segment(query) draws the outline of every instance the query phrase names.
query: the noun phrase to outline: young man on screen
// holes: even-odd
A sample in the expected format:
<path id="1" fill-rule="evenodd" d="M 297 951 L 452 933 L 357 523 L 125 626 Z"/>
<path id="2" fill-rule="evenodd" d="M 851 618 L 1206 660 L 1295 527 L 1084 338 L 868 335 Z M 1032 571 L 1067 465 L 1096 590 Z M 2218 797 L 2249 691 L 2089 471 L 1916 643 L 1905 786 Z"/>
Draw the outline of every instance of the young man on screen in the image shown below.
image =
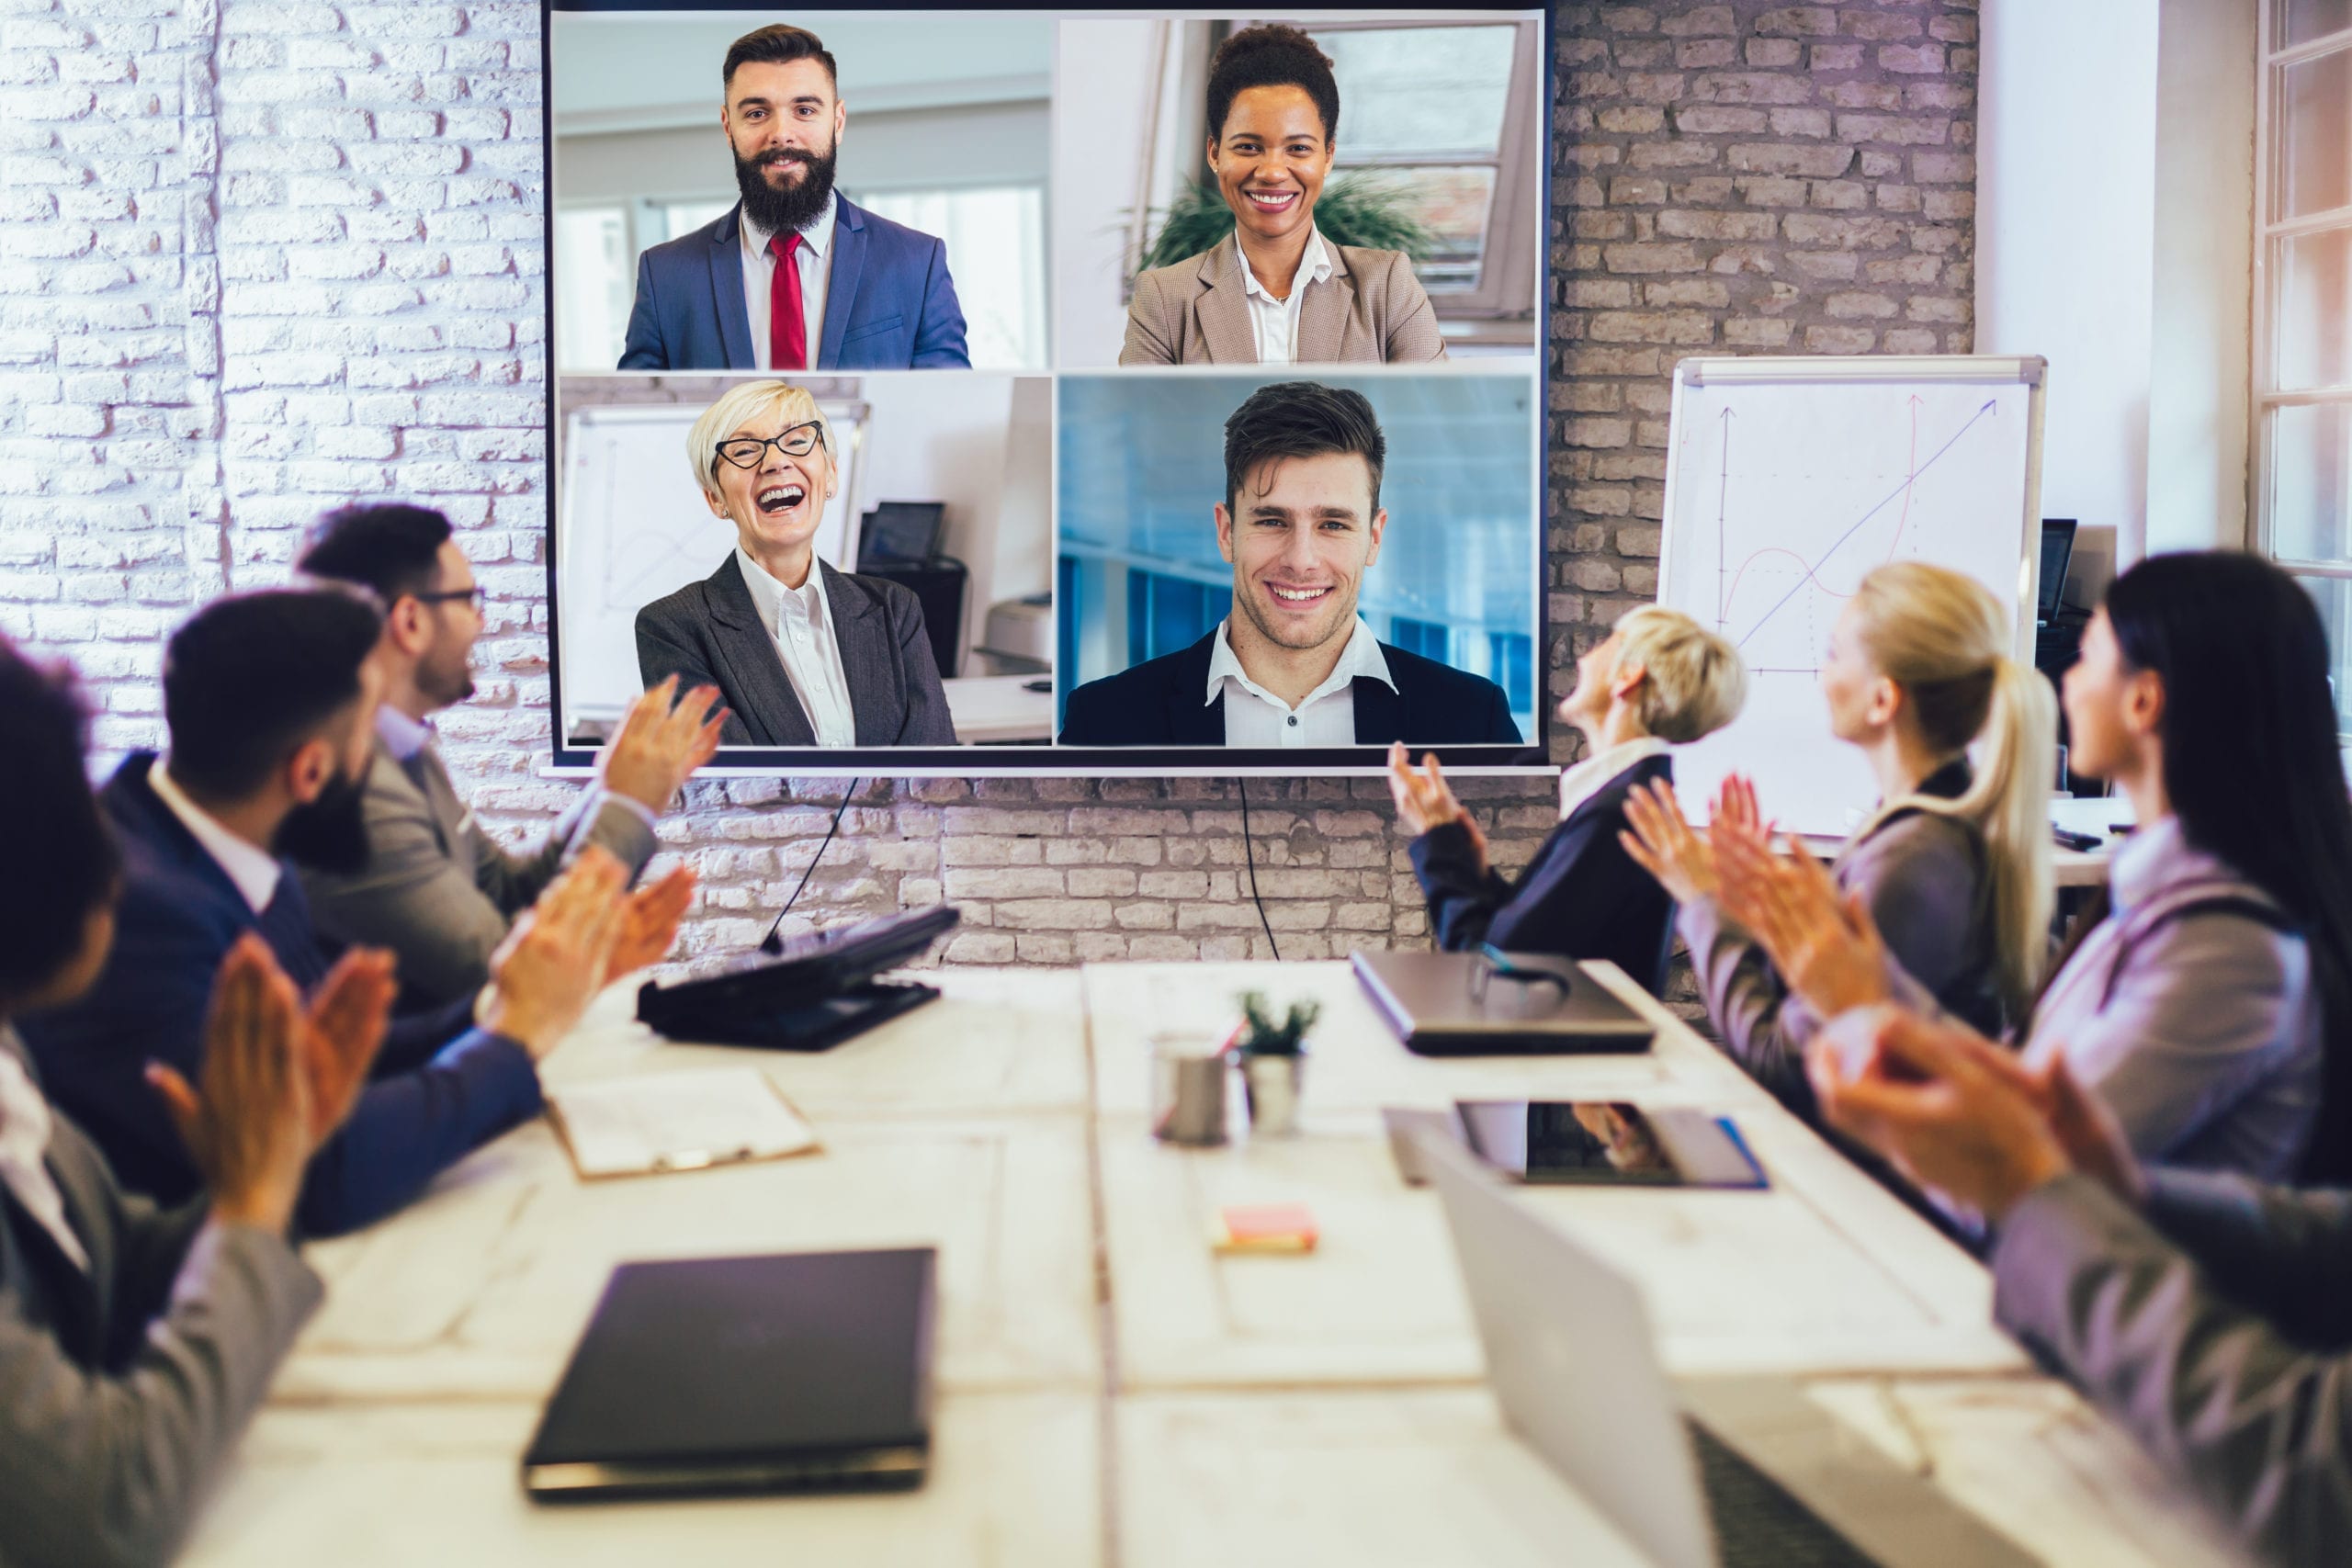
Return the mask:
<path id="1" fill-rule="evenodd" d="M 969 367 L 965 323 L 941 240 L 887 220 L 841 197 L 834 188 L 835 165 L 846 121 L 832 56 L 812 32 L 781 24 L 759 28 L 733 42 L 724 61 L 721 126 L 730 149 L 741 201 L 714 223 L 642 253 L 619 369 L 887 369 Z"/>
<path id="2" fill-rule="evenodd" d="M 1060 739 L 1064 745 L 1217 745 L 1291 749 L 1385 744 L 1521 744 L 1505 694 L 1491 682 L 1379 642 L 1356 610 L 1363 574 L 1377 558 L 1389 519 L 1378 498 L 1386 446 L 1374 410 L 1362 393 L 1307 381 L 1263 386 L 1225 423 L 1226 502 L 1214 509 L 1220 553 L 1233 567 L 1233 614 L 1196 644 L 1072 691 Z"/>

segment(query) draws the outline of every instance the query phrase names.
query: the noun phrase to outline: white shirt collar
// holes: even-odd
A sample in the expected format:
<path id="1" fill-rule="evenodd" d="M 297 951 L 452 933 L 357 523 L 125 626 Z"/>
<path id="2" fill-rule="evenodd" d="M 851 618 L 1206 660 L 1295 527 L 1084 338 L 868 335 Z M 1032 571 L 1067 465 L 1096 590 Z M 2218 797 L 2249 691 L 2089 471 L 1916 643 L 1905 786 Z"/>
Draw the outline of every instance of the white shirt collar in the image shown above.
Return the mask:
<path id="1" fill-rule="evenodd" d="M 1286 300 L 1277 302 L 1257 277 L 1237 239 L 1234 245 L 1244 275 L 1245 292 L 1274 303 L 1285 303 L 1297 299 L 1305 285 L 1328 280 L 1333 270 L 1333 262 L 1317 229 L 1311 230 L 1291 292 Z"/>
<path id="2" fill-rule="evenodd" d="M 1296 705 L 1301 709 L 1349 686 L 1357 677 L 1372 678 L 1396 689 L 1378 642 L 1361 615 L 1356 616 L 1349 640 L 1330 675 Z M 1217 700 L 1228 678 L 1254 695 L 1288 709 L 1290 705 L 1249 678 L 1227 640 L 1228 622 L 1219 622 L 1208 671 L 1204 706 Z"/>
<path id="3" fill-rule="evenodd" d="M 829 600 L 824 587 L 822 565 L 813 556 L 808 576 L 799 589 L 786 588 L 738 545 L 736 558 L 766 629 L 773 637 L 782 631 L 782 615 L 792 612 L 817 617 L 829 617 Z"/>
<path id="4" fill-rule="evenodd" d="M 1616 778 L 1641 761 L 1668 753 L 1669 743 L 1655 736 L 1645 736 L 1617 744 L 1564 771 L 1562 775 L 1560 818 L 1564 820 Z"/>
<path id="5" fill-rule="evenodd" d="M 838 205 L 838 192 L 830 192 L 823 209 L 798 231 L 804 246 L 819 259 L 827 255 L 834 229 Z M 763 254 L 775 231 L 761 228 L 754 223 L 747 210 L 740 213 L 740 225 L 744 251 L 752 255 Z"/>
<path id="6" fill-rule="evenodd" d="M 0 1022 L 0 1181 L 65 1254 L 85 1273 L 92 1268 L 87 1253 L 68 1221 L 59 1188 L 46 1163 L 46 1155 L 53 1132 L 53 1117 L 46 1100 L 25 1063 L 22 1044 L 10 1027 Z"/>
<path id="7" fill-rule="evenodd" d="M 159 757 L 149 766 L 148 781 L 156 795 L 220 867 L 255 914 L 266 908 L 277 889 L 283 867 L 274 855 L 233 833 L 192 801 L 169 775 L 166 758 Z"/>
<path id="8" fill-rule="evenodd" d="M 420 720 L 411 717 L 388 701 L 379 705 L 377 716 L 378 734 L 396 761 L 406 763 L 425 750 L 437 736 L 431 719 Z"/>

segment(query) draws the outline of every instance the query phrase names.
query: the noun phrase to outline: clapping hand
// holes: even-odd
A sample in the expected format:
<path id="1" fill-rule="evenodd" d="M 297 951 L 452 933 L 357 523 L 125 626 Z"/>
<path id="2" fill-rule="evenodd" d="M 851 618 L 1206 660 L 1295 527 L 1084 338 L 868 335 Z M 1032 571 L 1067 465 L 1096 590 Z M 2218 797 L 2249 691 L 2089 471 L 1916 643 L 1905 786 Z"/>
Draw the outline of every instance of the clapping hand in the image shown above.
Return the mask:
<path id="1" fill-rule="evenodd" d="M 1630 788 L 1624 808 L 1631 830 L 1620 832 L 1620 840 L 1629 855 L 1661 885 L 1677 904 L 1688 904 L 1713 896 L 1718 883 L 1712 847 L 1688 825 L 1671 784 L 1662 779 Z"/>
<path id="2" fill-rule="evenodd" d="M 619 932 L 606 963 L 605 983 L 659 962 L 670 950 L 697 884 L 693 870 L 680 864 L 658 882 L 638 888 L 625 902 Z"/>
<path id="3" fill-rule="evenodd" d="M 1713 839 L 1724 911 L 1757 939 L 1784 982 L 1820 1019 L 1832 1019 L 1848 1010 L 1884 1000 L 1891 995 L 1886 948 L 1861 894 L 1842 895 L 1826 868 L 1794 834 L 1786 836 L 1787 858 L 1775 857 L 1762 839 L 1733 830 Z"/>
<path id="4" fill-rule="evenodd" d="M 602 847 L 591 845 L 543 891 L 537 902 L 519 919 L 489 962 L 493 983 L 481 1020 L 485 1027 L 516 1041 L 537 1060 L 542 1059 L 576 1023 L 605 980 L 613 953 L 625 930 L 629 904 L 623 892 L 627 874 L 618 860 Z"/>
<path id="5" fill-rule="evenodd" d="M 1395 742 L 1388 752 L 1388 782 L 1402 827 L 1416 837 L 1447 822 L 1461 822 L 1471 837 L 1478 863 L 1482 869 L 1488 861 L 1486 837 L 1444 779 L 1437 757 L 1426 753 L 1422 769 L 1415 769 L 1402 742 Z"/>
<path id="6" fill-rule="evenodd" d="M 599 776 L 605 789 L 638 801 L 657 815 L 664 811 L 685 780 L 715 755 L 729 710 L 716 707 L 720 693 L 715 685 L 697 685 L 674 703 L 678 682 L 674 673 L 634 699 L 599 759 Z"/>

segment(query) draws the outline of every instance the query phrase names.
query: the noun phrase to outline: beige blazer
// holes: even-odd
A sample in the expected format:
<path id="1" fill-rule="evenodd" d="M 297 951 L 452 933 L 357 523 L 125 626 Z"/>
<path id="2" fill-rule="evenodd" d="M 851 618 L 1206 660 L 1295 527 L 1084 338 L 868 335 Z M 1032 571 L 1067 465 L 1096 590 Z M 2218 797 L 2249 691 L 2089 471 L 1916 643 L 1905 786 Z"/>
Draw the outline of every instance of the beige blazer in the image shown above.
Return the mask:
<path id="1" fill-rule="evenodd" d="M 1336 245 L 1325 241 L 1336 258 L 1331 276 L 1310 285 L 1300 307 L 1296 363 L 1425 363 L 1448 357 L 1432 307 L 1403 252 Z M 1119 364 L 1256 364 L 1257 355 L 1237 239 L 1230 235 L 1204 254 L 1143 273 L 1136 280 Z"/>

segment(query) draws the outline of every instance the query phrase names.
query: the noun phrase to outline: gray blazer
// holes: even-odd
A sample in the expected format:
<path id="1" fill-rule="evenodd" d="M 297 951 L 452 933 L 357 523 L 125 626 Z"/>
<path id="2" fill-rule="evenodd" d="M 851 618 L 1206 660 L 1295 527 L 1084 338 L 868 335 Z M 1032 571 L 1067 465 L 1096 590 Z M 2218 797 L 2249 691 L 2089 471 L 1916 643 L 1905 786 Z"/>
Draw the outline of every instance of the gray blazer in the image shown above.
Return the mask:
<path id="1" fill-rule="evenodd" d="M 731 714 L 722 729 L 722 744 L 813 747 L 815 734 L 731 551 L 717 571 L 641 608 L 634 623 L 641 675 L 648 687 L 676 672 L 682 689 L 704 682 L 718 685 Z M 819 560 L 854 718 L 855 743 L 860 747 L 954 746 L 957 743 L 919 602 L 909 589 L 886 580 L 843 573 Z"/>
<path id="2" fill-rule="evenodd" d="M 2071 1175 L 2032 1192 L 2007 1217 L 1991 1255 L 1998 1321 L 2062 1368 L 2106 1414 L 2221 1518 L 2266 1563 L 2338 1564 L 2352 1559 L 2352 1194 L 2272 1189 L 2237 1177 L 2155 1172 L 2147 1212 L 2136 1213 L 2087 1178 Z"/>
<path id="3" fill-rule="evenodd" d="M 605 846 L 635 877 L 658 847 L 652 829 L 631 807 L 593 789 L 580 795 L 539 846 L 527 855 L 512 854 L 485 831 L 457 794 L 436 747 L 428 745 L 404 765 L 379 737 L 363 795 L 370 853 L 368 868 L 351 876 L 302 872 L 317 926 L 339 942 L 389 947 L 397 956 L 403 1008 L 439 1004 L 473 993 L 486 981 L 488 958 L 505 936 L 514 917 L 531 904 L 561 867 L 591 843 Z"/>
<path id="4" fill-rule="evenodd" d="M 1841 891 L 1861 893 L 1891 953 L 1939 1005 L 1983 1032 L 1998 1035 L 2003 1019 L 1997 952 L 1989 897 L 1988 868 L 1984 842 L 1973 825 L 1940 813 L 1920 811 L 1893 818 L 1842 852 L 1831 868 Z M 1794 997 L 1751 935 L 1727 919 L 1712 897 L 1682 906 L 1678 921 L 1723 1047 L 1756 1079 L 1800 1114 L 1811 1116 L 1814 1103 L 1803 1053 L 1823 1024 L 1801 998 Z"/>
<path id="5" fill-rule="evenodd" d="M 168 1213 L 119 1189 L 102 1156 L 69 1121 L 57 1118 L 47 1157 L 70 1224 L 91 1260 L 85 1275 L 0 1188 L 0 1561 L 12 1568 L 161 1563 L 170 1559 L 265 1395 L 275 1371 L 322 1296 L 322 1286 L 282 1237 L 243 1225 L 209 1224 L 201 1203 Z M 0 1049 L 23 1055 L 13 1032 L 0 1025 Z"/>
<path id="6" fill-rule="evenodd" d="M 1338 245 L 1325 240 L 1335 262 L 1329 278 L 1304 286 L 1294 358 L 1298 364 L 1429 362 L 1448 357 L 1432 306 L 1402 252 Z M 1201 254 L 1141 274 L 1136 281 L 1119 365 L 1257 364 L 1258 358 L 1238 240 L 1231 235 Z"/>

